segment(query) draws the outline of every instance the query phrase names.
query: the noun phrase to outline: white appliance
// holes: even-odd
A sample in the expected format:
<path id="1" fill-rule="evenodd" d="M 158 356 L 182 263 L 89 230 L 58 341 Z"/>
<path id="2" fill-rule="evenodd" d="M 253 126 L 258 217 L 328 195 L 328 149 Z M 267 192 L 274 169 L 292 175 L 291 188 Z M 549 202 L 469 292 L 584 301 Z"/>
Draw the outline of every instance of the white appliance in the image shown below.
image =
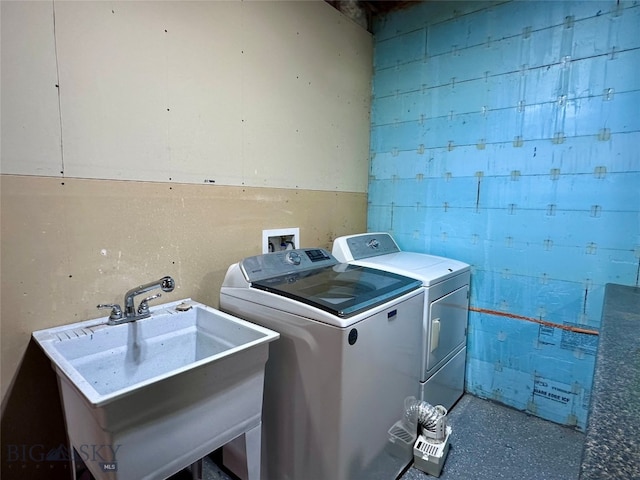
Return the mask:
<path id="1" fill-rule="evenodd" d="M 419 281 L 392 273 L 354 265 L 340 264 L 328 251 L 317 248 L 278 252 L 246 258 L 229 268 L 220 291 L 220 309 L 281 333 L 280 339 L 270 344 L 269 359 L 266 366 L 263 411 L 262 478 L 284 480 L 388 480 L 396 478 L 413 459 L 412 445 L 407 449 L 399 449 L 389 431 L 403 417 L 406 398 L 418 396 L 421 321 L 424 294 Z"/>
<path id="2" fill-rule="evenodd" d="M 434 405 L 443 405 L 447 410 L 451 408 L 464 392 L 464 386 L 466 355 L 466 341 L 468 314 L 470 274 L 470 268 L 468 264 L 456 260 L 425 254 L 401 251 L 392 237 L 387 233 L 378 232 L 338 237 L 333 244 L 332 254 L 340 261 L 352 264 L 371 267 L 411 277 L 421 281 L 424 294 L 421 372 L 420 377 L 421 390 L 420 399 Z"/>

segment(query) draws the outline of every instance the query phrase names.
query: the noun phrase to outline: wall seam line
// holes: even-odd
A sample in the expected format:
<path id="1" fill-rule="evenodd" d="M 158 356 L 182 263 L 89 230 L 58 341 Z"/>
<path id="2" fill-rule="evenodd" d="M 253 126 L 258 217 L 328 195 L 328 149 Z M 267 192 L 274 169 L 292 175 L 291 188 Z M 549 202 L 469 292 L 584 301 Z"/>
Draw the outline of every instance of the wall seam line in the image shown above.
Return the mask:
<path id="1" fill-rule="evenodd" d="M 64 148 L 63 136 L 62 113 L 61 108 L 60 75 L 57 40 L 55 0 L 52 0 L 52 10 L 53 32 L 54 48 L 56 72 L 56 82 L 58 106 L 59 127 L 60 135 L 61 168 L 60 173 L 64 179 L 65 173 Z"/>

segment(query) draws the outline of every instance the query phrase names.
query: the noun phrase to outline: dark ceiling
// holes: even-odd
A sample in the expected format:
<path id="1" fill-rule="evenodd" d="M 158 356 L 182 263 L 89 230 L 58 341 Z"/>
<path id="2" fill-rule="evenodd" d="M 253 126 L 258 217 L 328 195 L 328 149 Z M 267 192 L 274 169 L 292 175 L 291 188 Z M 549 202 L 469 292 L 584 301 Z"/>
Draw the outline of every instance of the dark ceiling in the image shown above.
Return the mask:
<path id="1" fill-rule="evenodd" d="M 361 4 L 366 10 L 370 12 L 374 15 L 388 13 L 388 12 L 404 8 L 409 5 L 416 2 L 414 1 L 398 1 L 400 0 L 392 1 L 372 1 L 358 1 L 357 3 Z"/>
<path id="2" fill-rule="evenodd" d="M 377 16 L 383 15 L 396 10 L 402 9 L 416 2 L 418 0 L 326 0 L 325 1 L 370 31 L 373 23 L 373 19 Z"/>

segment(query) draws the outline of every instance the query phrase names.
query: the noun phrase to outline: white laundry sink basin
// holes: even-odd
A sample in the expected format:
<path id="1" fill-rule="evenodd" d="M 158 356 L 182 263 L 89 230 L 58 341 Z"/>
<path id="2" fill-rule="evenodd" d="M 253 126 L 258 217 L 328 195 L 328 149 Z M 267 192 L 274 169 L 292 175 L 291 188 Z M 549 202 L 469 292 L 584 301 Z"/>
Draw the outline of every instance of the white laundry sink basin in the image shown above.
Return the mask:
<path id="1" fill-rule="evenodd" d="M 151 308 L 151 317 L 133 322 L 110 326 L 107 317 L 34 332 L 33 336 L 51 360 L 58 376 L 70 442 L 96 478 L 164 478 L 178 471 L 241 434 L 260 424 L 265 363 L 268 357 L 268 343 L 278 338 L 280 334 L 187 299 Z M 98 450 L 97 456 L 95 445 L 109 446 Z M 186 311 L 179 311 L 186 306 L 192 306 Z"/>
<path id="2" fill-rule="evenodd" d="M 185 302 L 181 301 L 153 308 L 151 318 L 113 326 L 106 325 L 107 319 L 92 320 L 35 332 L 33 336 L 53 362 L 57 371 L 66 376 L 92 406 L 99 406 L 151 384 L 236 353 L 257 344 L 277 338 L 278 334 L 206 306 L 189 301 L 192 308 L 184 312 L 177 311 L 174 307 Z"/>

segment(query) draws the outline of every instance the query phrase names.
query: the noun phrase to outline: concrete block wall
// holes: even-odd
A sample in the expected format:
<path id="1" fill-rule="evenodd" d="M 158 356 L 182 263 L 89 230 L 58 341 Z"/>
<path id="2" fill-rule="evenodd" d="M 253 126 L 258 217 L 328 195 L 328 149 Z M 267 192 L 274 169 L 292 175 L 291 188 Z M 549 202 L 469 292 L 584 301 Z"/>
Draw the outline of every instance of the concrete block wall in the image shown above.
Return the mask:
<path id="1" fill-rule="evenodd" d="M 605 283 L 638 284 L 640 268 L 640 121 L 640 2 L 537 2 L 516 1 L 510 2 L 422 2 L 378 20 L 375 33 L 368 219 L 368 231 L 391 231 L 403 249 L 451 257 L 471 263 L 472 269 L 466 390 L 559 423 L 584 429 L 586 425 Z"/>

